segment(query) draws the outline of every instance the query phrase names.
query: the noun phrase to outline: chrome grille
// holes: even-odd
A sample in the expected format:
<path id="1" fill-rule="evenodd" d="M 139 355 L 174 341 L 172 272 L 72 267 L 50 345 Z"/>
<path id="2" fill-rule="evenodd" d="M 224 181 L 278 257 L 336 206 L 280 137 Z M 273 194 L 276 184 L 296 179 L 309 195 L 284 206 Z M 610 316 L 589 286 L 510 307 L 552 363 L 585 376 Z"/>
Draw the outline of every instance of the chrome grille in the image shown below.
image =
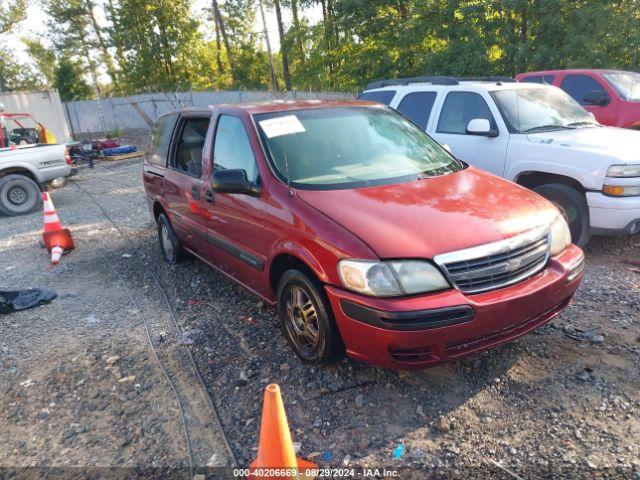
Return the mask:
<path id="1" fill-rule="evenodd" d="M 547 263 L 549 256 L 550 239 L 548 228 L 531 230 L 530 232 L 501 241 L 435 256 L 434 260 L 443 270 L 452 284 L 465 293 L 478 293 L 496 289 L 519 282 L 541 271 Z"/>

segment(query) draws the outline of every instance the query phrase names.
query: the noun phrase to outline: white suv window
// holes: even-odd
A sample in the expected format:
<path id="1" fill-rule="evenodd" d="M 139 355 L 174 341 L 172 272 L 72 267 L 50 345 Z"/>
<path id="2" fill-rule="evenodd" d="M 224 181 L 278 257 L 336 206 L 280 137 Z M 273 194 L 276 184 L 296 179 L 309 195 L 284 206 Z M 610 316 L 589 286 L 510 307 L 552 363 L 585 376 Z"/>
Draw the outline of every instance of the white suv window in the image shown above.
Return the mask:
<path id="1" fill-rule="evenodd" d="M 423 130 L 426 130 L 427 125 L 435 99 L 437 95 L 436 92 L 413 92 L 404 96 L 397 108 L 398 112 L 399 111 L 409 118 Z"/>
<path id="2" fill-rule="evenodd" d="M 485 100 L 479 94 L 472 92 L 449 92 L 445 100 L 440 115 L 437 128 L 437 133 L 458 134 L 467 134 L 466 129 L 469 122 L 473 119 L 480 118 L 489 120 L 492 128 L 496 129 L 496 123 Z"/>
<path id="3" fill-rule="evenodd" d="M 357 98 L 360 100 L 366 100 L 378 102 L 387 105 L 389 105 L 396 93 L 396 90 L 385 90 L 381 91 L 364 92 Z"/>

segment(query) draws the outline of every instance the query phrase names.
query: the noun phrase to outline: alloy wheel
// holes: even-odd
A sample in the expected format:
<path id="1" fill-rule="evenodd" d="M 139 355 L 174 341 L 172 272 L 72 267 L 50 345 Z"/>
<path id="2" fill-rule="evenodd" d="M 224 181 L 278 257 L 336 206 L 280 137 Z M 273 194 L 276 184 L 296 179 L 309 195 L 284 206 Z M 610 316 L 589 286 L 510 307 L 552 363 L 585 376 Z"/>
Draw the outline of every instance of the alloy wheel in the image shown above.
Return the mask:
<path id="1" fill-rule="evenodd" d="M 308 294 L 301 288 L 297 286 L 292 286 L 287 295 L 286 306 L 286 318 L 285 325 L 290 338 L 302 356 L 311 357 L 318 346 L 320 338 L 318 314 L 315 307 Z"/>

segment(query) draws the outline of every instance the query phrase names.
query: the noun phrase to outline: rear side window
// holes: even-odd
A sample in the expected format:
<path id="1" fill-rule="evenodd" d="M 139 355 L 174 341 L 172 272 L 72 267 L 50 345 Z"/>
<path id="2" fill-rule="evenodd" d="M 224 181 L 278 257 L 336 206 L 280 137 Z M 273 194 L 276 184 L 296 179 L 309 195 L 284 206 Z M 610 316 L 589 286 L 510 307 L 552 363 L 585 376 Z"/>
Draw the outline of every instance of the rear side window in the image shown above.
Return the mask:
<path id="1" fill-rule="evenodd" d="M 210 120 L 208 117 L 189 117 L 184 119 L 180 131 L 180 138 L 176 147 L 173 163 L 174 168 L 187 174 L 196 177 L 200 177 L 202 172 L 202 163 L 203 149 Z"/>
<path id="2" fill-rule="evenodd" d="M 603 93 L 606 93 L 600 84 L 596 80 L 591 77 L 586 75 L 573 74 L 571 75 L 566 75 L 563 80 L 560 87 L 570 95 L 575 100 L 582 105 L 586 105 L 584 98 L 587 92 L 595 91 L 599 91 Z"/>
<path id="3" fill-rule="evenodd" d="M 522 79 L 522 82 L 528 83 L 532 83 L 549 84 L 549 85 L 553 84 L 553 83 L 555 76 L 553 75 L 532 75 L 534 76 L 529 76 Z"/>
<path id="4" fill-rule="evenodd" d="M 214 147 L 214 171 L 226 169 L 241 169 L 246 172 L 247 180 L 251 182 L 256 182 L 259 173 L 251 145 L 243 123 L 240 118 L 228 115 L 222 115 L 219 120 L 216 132 Z"/>
<path id="5" fill-rule="evenodd" d="M 397 109 L 409 118 L 423 130 L 426 130 L 428 121 L 436 96 L 436 92 L 413 92 L 404 96 Z"/>
<path id="6" fill-rule="evenodd" d="M 382 91 L 377 91 L 365 92 L 361 94 L 358 98 L 360 100 L 366 100 L 378 102 L 386 105 L 390 104 L 396 92 L 395 90 L 386 90 Z"/>
<path id="7" fill-rule="evenodd" d="M 467 125 L 471 120 L 480 118 L 489 120 L 492 129 L 497 129 L 495 121 L 485 100 L 479 94 L 471 92 L 450 92 L 447 96 L 441 111 L 437 129 L 437 133 L 462 134 L 467 134 Z"/>
<path id="8" fill-rule="evenodd" d="M 151 141 L 150 154 L 148 158 L 149 162 L 159 165 L 166 166 L 167 155 L 172 135 L 178 114 L 169 114 L 158 119 L 153 128 L 151 135 Z"/>

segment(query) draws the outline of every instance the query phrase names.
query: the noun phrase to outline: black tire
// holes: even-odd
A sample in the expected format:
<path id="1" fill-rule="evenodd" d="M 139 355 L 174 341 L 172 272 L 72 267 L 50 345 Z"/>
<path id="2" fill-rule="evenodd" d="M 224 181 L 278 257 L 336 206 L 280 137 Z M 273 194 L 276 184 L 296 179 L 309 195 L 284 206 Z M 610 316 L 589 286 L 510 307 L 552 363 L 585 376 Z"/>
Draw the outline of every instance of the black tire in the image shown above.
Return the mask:
<path id="1" fill-rule="evenodd" d="M 25 175 L 15 174 L 10 174 L 0 178 L 0 213 L 10 216 L 24 215 L 32 212 L 38 209 L 42 203 L 41 190 L 38 184 L 33 180 Z"/>
<path id="2" fill-rule="evenodd" d="M 170 264 L 177 264 L 183 262 L 187 259 L 187 254 L 177 236 L 169 220 L 165 214 L 160 214 L 157 219 L 157 230 L 160 249 L 162 255 L 165 261 Z"/>
<path id="3" fill-rule="evenodd" d="M 279 282 L 277 293 L 277 306 L 282 330 L 288 342 L 296 354 L 303 362 L 316 365 L 333 363 L 343 355 L 344 347 L 328 300 L 320 283 L 312 276 L 300 270 L 294 269 L 285 272 Z M 295 312 L 291 308 L 292 295 L 300 291 L 304 293 L 315 313 L 315 319 L 312 315 L 306 316 L 303 311 Z M 305 329 L 311 336 L 310 331 L 316 331 L 318 335 L 317 343 L 306 348 L 301 343 L 300 338 L 305 338 L 311 342 L 305 334 L 296 335 L 301 329 L 295 326 L 302 322 L 305 324 Z M 304 317 L 297 322 L 294 318 L 299 313 Z M 316 326 L 307 328 L 311 323 Z"/>
<path id="4" fill-rule="evenodd" d="M 554 183 L 552 184 L 547 184 L 536 187 L 533 190 L 553 203 L 560 209 L 568 224 L 570 229 L 573 243 L 583 248 L 588 242 L 591 236 L 590 231 L 589 212 L 587 203 L 584 194 L 574 188 L 567 185 Z"/>

